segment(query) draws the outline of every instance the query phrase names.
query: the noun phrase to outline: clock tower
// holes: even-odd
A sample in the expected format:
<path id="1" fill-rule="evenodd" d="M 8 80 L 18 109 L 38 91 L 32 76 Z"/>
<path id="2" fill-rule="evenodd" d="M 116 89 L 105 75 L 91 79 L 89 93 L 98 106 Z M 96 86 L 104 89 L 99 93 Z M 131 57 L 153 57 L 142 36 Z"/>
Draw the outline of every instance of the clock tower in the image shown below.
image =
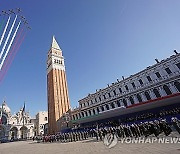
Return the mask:
<path id="1" fill-rule="evenodd" d="M 52 43 L 50 49 L 48 53 L 47 66 L 47 85 L 48 105 L 48 126 L 49 134 L 53 134 L 59 131 L 60 125 L 59 127 L 57 123 L 58 119 L 60 119 L 64 112 L 65 114 L 70 108 L 70 104 L 69 100 L 67 83 L 66 76 L 64 60 L 64 58 L 62 54 L 62 51 L 57 42 L 54 36 L 53 35 Z"/>

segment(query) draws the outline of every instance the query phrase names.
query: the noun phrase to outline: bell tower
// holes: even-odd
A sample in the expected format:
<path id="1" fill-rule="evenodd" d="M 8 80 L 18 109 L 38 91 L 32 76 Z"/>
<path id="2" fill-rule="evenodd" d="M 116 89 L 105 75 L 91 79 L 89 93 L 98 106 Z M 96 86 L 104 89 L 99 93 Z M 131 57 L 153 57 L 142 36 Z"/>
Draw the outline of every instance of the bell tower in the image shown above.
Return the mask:
<path id="1" fill-rule="evenodd" d="M 48 105 L 48 126 L 49 134 L 53 134 L 59 131 L 59 127 L 57 124 L 58 119 L 60 119 L 62 115 L 70 109 L 70 104 L 69 100 L 67 83 L 65 69 L 64 58 L 62 54 L 62 51 L 56 40 L 54 36 L 53 35 L 52 43 L 50 49 L 48 53 L 47 66 L 47 85 Z"/>

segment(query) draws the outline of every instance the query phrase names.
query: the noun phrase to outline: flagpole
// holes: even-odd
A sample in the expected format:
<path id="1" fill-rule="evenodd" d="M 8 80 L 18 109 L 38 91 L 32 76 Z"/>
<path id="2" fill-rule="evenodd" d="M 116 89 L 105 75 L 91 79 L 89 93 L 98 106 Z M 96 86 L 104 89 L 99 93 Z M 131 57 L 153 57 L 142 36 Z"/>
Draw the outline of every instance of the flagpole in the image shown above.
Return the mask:
<path id="1" fill-rule="evenodd" d="M 22 140 L 24 137 L 24 118 L 25 106 L 25 100 L 24 102 L 24 106 L 22 112 L 23 124 L 22 136 Z"/>

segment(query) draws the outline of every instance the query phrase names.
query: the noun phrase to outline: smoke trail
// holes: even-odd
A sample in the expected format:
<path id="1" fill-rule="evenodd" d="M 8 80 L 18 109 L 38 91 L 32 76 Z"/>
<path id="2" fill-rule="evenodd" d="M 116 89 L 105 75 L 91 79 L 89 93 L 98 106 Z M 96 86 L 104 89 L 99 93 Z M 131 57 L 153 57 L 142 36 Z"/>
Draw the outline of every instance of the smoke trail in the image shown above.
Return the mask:
<path id="1" fill-rule="evenodd" d="M 0 71 L 3 65 L 7 55 L 10 49 L 14 39 L 18 30 L 21 23 L 21 21 L 20 21 L 16 29 L 10 42 L 5 54 L 0 65 Z"/>
<path id="2" fill-rule="evenodd" d="M 17 16 L 16 14 L 16 16 L 10 30 L 7 37 L 1 52 L 0 55 L 0 60 L 2 56 L 6 47 L 8 41 L 12 31 L 14 27 L 15 21 L 16 23 Z"/>
<path id="3" fill-rule="evenodd" d="M 7 28 L 10 20 L 10 15 L 9 17 L 5 27 L 2 35 L 0 41 L 0 47 L 5 34 Z"/>
<path id="4" fill-rule="evenodd" d="M 20 42 L 18 46 L 17 44 L 17 48 L 14 50 L 13 54 L 14 52 L 14 55 L 12 55 L 11 62 L 10 60 L 8 67 L 7 65 L 7 69 L 5 69 L 3 75 L 2 73 L 2 77 L 0 77 L 0 82 L 3 80 L 12 62 L 14 58 L 17 53 L 17 52 L 19 49 L 22 43 L 23 42 L 26 35 L 26 32 L 25 32 L 20 41 L 18 42 Z M 20 35 L 20 37 L 21 37 L 21 36 Z"/>
<path id="5" fill-rule="evenodd" d="M 21 42 L 19 41 L 20 39 L 24 30 L 24 26 L 20 31 L 15 39 L 13 46 L 12 44 L 12 49 L 11 49 L 5 62 L 0 73 L 0 79 L 1 81 L 1 77 L 4 76 L 4 71 L 5 73 L 6 69 L 10 68 L 8 67 L 9 65 L 8 64 L 12 62 L 13 58 L 14 60 L 13 54 L 16 50 L 16 48 L 18 45 L 17 46 L 18 42 L 18 41 Z"/>

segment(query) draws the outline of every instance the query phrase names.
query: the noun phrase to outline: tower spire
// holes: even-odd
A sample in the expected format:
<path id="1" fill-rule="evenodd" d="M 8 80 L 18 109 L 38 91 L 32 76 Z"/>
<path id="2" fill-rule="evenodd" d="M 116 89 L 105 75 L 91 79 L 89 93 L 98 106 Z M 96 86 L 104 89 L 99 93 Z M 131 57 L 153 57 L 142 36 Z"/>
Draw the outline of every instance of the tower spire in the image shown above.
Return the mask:
<path id="1" fill-rule="evenodd" d="M 52 48 L 59 50 L 61 50 L 61 49 L 56 40 L 54 34 L 53 37 L 51 47 Z"/>

